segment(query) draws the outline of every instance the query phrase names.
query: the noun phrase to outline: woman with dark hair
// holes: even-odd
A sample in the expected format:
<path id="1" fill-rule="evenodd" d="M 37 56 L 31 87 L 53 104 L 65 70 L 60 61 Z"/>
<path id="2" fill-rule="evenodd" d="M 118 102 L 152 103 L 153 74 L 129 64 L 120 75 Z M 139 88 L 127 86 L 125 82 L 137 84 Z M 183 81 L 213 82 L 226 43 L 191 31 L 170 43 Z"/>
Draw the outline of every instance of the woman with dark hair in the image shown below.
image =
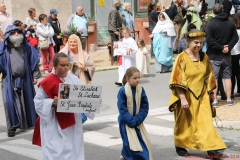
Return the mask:
<path id="1" fill-rule="evenodd" d="M 13 23 L 13 25 L 14 25 L 18 27 L 22 30 L 23 33 L 25 30 L 24 24 L 19 20 L 15 20 Z M 24 35 L 25 35 L 25 34 L 24 33 Z"/>
<path id="2" fill-rule="evenodd" d="M 172 90 L 172 94 L 169 107 L 169 111 L 174 112 L 175 119 L 174 134 L 174 142 L 177 154 L 180 156 L 189 156 L 189 155 L 186 149 L 195 150 L 207 151 L 208 156 L 212 158 L 221 158 L 223 154 L 217 151 L 226 149 L 226 145 L 223 141 L 213 125 L 212 120 L 212 113 L 210 103 L 210 97 L 216 87 L 216 82 L 214 77 L 214 73 L 209 59 L 206 53 L 201 52 L 202 44 L 203 44 L 206 33 L 196 29 L 193 29 L 185 35 L 188 46 L 186 50 L 179 54 L 175 61 L 170 80 L 170 89 Z"/>
<path id="3" fill-rule="evenodd" d="M 157 9 L 156 3 L 151 2 L 148 7 L 148 15 L 149 27 L 149 31 L 152 35 L 152 32 L 158 21 L 158 15 L 156 11 Z M 153 49 L 152 42 L 151 45 L 151 57 L 154 57 Z M 152 37 L 151 39 L 153 40 Z"/>
<path id="4" fill-rule="evenodd" d="M 200 0 L 199 3 L 200 1 L 201 9 L 199 13 L 200 18 L 203 19 L 206 14 L 207 14 L 208 8 L 208 4 L 209 3 L 205 2 L 205 0 Z"/>
<path id="5" fill-rule="evenodd" d="M 55 43 L 53 39 L 54 33 L 54 31 L 50 24 L 48 23 L 47 16 L 46 14 L 41 14 L 39 17 L 39 19 L 40 23 L 38 23 L 36 29 L 36 33 L 39 39 L 39 43 L 40 50 L 42 54 L 43 58 L 43 64 L 44 74 L 47 75 L 50 73 L 51 73 L 53 66 L 53 58 L 55 53 L 54 50 Z M 45 44 L 46 44 L 46 46 L 42 45 L 40 45 L 40 43 Z"/>
<path id="6" fill-rule="evenodd" d="M 240 67 L 239 63 L 240 57 L 240 49 L 239 51 L 240 45 L 240 40 L 238 40 L 238 41 L 235 45 L 231 51 L 231 55 L 232 73 L 231 82 L 232 80 L 232 88 L 231 95 L 235 97 L 240 97 Z M 234 14 L 229 16 L 229 19 L 235 24 L 239 38 L 240 38 L 240 18 L 239 14 Z M 237 92 L 238 93 L 234 94 L 234 90 L 236 82 L 237 82 Z"/>
<path id="7" fill-rule="evenodd" d="M 82 85 L 81 81 L 74 75 L 68 73 L 69 69 L 70 63 L 68 56 L 64 53 L 56 53 L 52 62 L 56 73 L 52 73 L 49 75 L 39 83 L 39 88 L 34 99 L 35 109 L 39 117 L 36 124 L 34 131 L 33 140 L 33 144 L 37 145 L 42 147 L 43 159 L 55 159 L 53 160 L 62 159 L 85 160 L 84 153 L 83 129 L 82 124 L 81 113 L 68 113 L 56 112 L 56 108 L 60 97 L 58 97 L 59 85 L 60 83 Z M 93 119 L 95 115 L 92 113 L 85 113 L 88 118 Z"/>

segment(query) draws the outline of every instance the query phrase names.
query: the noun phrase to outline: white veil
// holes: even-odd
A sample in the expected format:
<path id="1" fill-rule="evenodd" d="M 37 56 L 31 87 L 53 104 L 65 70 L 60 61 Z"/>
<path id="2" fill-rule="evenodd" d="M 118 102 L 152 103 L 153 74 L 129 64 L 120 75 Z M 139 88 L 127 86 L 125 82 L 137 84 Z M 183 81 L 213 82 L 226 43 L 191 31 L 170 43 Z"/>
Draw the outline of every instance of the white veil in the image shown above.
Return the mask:
<path id="1" fill-rule="evenodd" d="M 173 22 L 171 21 L 169 17 L 165 12 L 161 12 L 160 15 L 159 13 L 158 21 L 155 27 L 152 32 L 154 35 L 154 33 L 167 32 L 167 35 L 170 36 L 176 36 L 176 35 Z M 159 20 L 160 16 L 161 13 L 164 15 L 165 19 L 164 21 Z"/>

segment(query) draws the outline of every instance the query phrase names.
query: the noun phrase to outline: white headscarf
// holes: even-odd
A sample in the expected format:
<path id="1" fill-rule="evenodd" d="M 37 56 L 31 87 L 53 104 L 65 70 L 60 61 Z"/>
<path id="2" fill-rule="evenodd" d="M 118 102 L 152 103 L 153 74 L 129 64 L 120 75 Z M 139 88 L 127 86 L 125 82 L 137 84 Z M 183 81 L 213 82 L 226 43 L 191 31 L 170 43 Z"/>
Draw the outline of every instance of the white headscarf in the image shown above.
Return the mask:
<path id="1" fill-rule="evenodd" d="M 158 21 L 152 33 L 168 32 L 167 33 L 167 35 L 170 36 L 176 36 L 176 35 L 173 22 L 172 22 L 168 16 L 165 12 L 161 12 L 159 15 L 158 17 Z M 161 21 L 160 18 L 161 13 L 164 15 L 165 19 L 164 21 Z"/>

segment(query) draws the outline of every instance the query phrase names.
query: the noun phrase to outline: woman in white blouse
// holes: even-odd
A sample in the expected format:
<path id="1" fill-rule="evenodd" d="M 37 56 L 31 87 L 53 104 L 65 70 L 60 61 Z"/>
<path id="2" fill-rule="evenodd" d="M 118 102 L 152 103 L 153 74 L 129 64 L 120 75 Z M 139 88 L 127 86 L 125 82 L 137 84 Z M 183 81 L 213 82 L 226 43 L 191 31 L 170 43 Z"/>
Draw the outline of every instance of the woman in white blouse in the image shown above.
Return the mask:
<path id="1" fill-rule="evenodd" d="M 37 24 L 36 29 L 36 33 L 39 39 L 39 43 L 40 43 L 47 40 L 48 44 L 48 48 L 41 48 L 41 47 L 39 44 L 41 55 L 42 53 L 43 60 L 43 64 L 44 74 L 47 75 L 50 73 L 51 73 L 53 66 L 53 58 L 55 54 L 54 49 L 55 43 L 53 39 L 54 33 L 54 31 L 50 24 L 48 23 L 47 16 L 46 14 L 42 14 L 39 17 L 39 21 L 41 22 Z M 48 55 L 49 57 L 49 62 L 48 59 Z"/>
<path id="2" fill-rule="evenodd" d="M 27 26 L 31 26 L 34 30 L 36 27 L 37 23 L 39 23 L 39 22 L 36 17 L 36 12 L 35 8 L 29 8 L 28 12 L 29 16 L 27 17 L 26 18 L 25 22 Z"/>

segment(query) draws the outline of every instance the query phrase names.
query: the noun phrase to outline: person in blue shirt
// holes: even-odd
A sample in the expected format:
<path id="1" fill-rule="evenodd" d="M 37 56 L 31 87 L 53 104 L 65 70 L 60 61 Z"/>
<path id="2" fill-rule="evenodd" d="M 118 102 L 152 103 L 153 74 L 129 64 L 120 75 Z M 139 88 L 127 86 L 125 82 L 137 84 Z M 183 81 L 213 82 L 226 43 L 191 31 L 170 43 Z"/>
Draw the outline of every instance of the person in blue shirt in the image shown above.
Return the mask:
<path id="1" fill-rule="evenodd" d="M 83 8 L 82 6 L 78 6 L 76 9 L 76 13 L 72 14 L 69 18 L 67 22 L 67 28 L 70 29 L 72 28 L 70 27 L 74 27 L 76 28 L 82 32 L 80 39 L 82 44 L 82 49 L 85 50 L 86 46 L 87 39 L 88 35 L 88 26 L 89 20 L 85 13 L 84 12 Z"/>

